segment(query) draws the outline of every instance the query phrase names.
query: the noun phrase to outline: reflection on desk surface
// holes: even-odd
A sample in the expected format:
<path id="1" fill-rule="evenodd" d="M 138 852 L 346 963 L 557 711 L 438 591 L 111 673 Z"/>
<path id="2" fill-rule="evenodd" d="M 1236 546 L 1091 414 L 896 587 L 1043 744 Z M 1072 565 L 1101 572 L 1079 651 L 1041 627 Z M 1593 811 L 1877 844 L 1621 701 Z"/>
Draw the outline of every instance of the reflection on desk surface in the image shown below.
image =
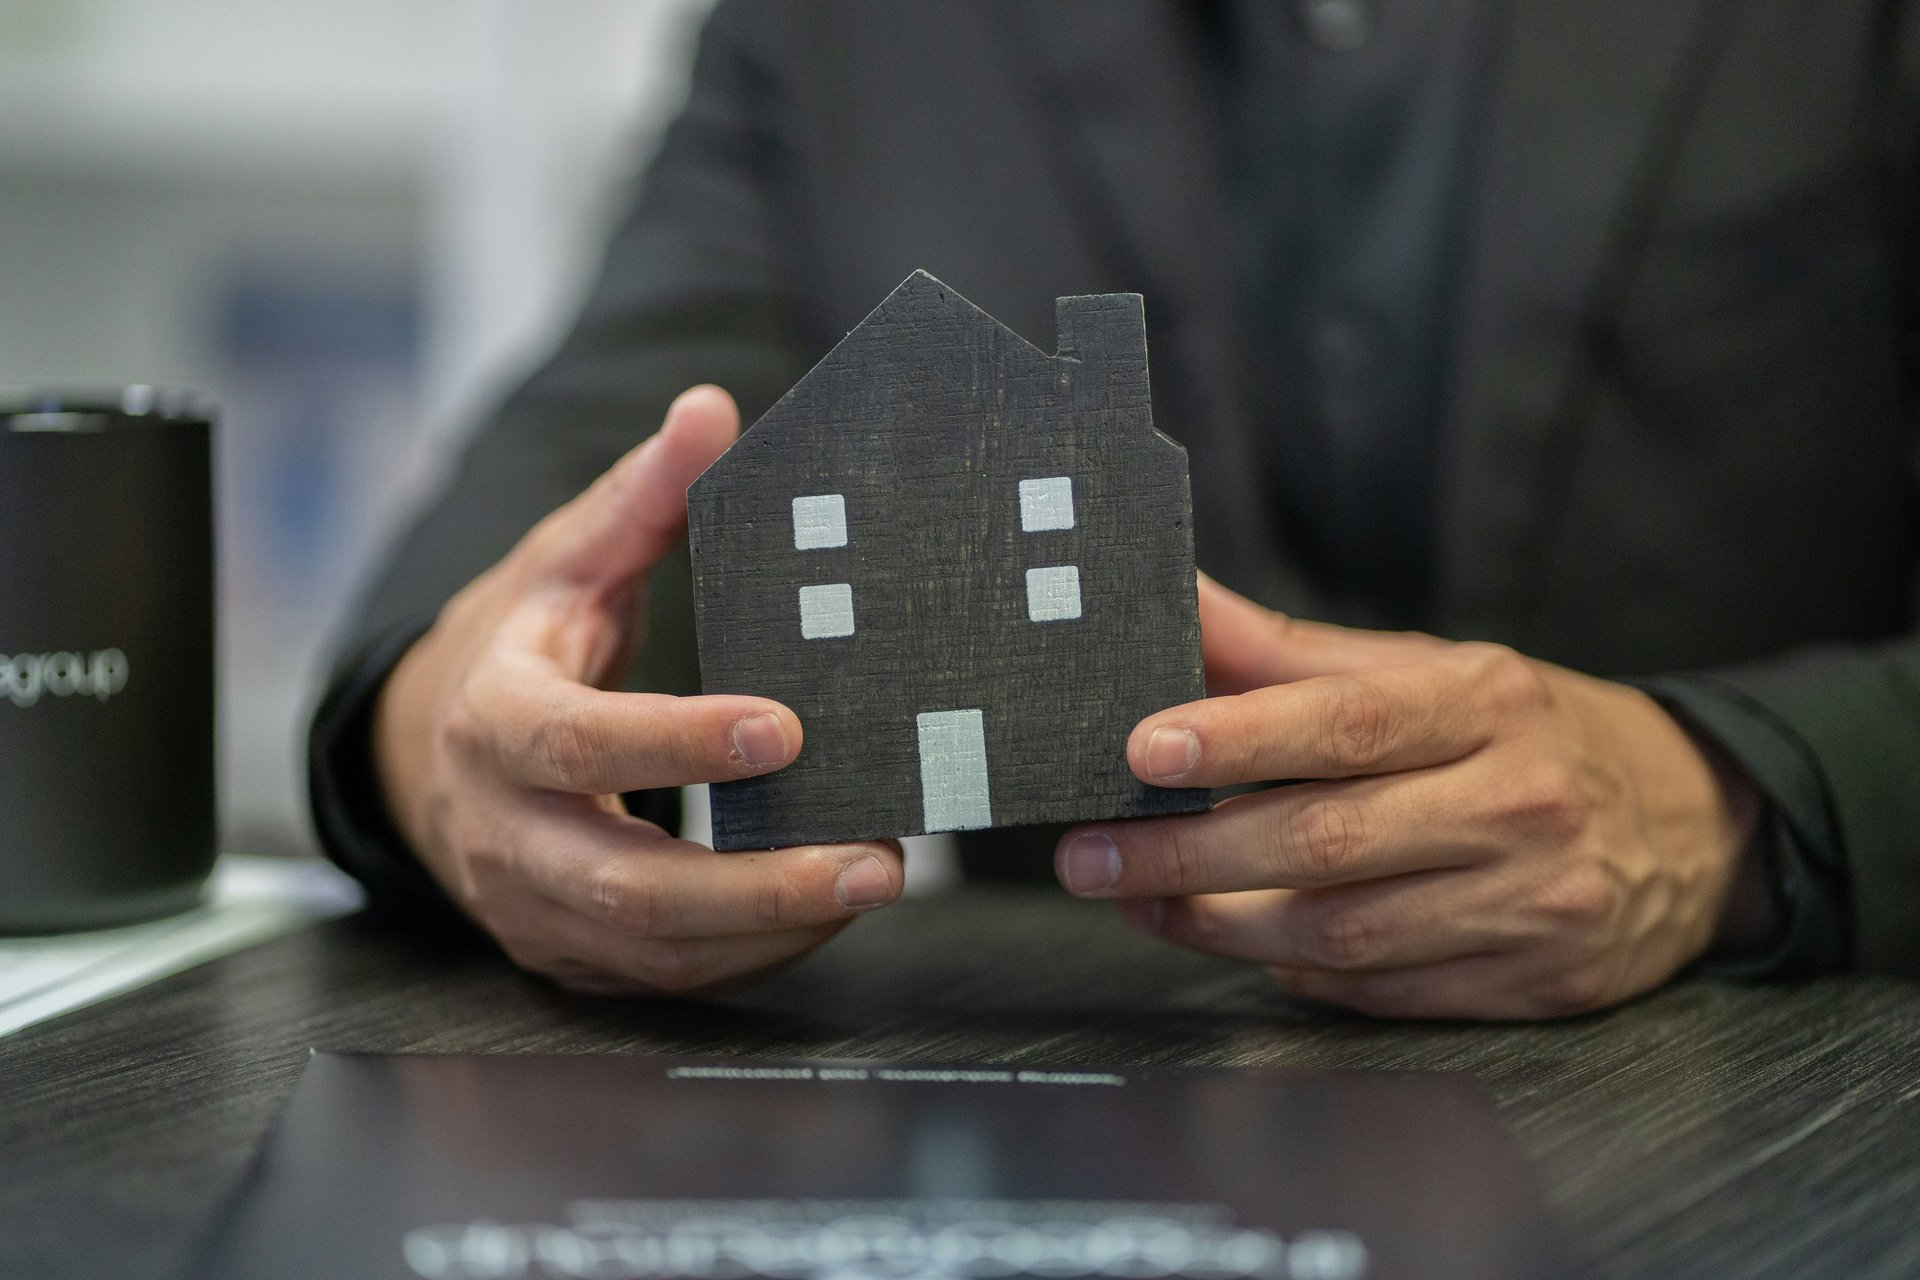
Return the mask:
<path id="1" fill-rule="evenodd" d="M 0 1040 L 0 1277 L 65 1280 L 174 1275 L 269 1133 L 315 1049 L 384 1054 L 698 1055 L 707 1059 L 877 1058 L 921 1064 L 986 1063 L 1017 1070 L 1126 1070 L 1160 1064 L 1468 1072 L 1486 1092 L 1584 1259 L 1610 1280 L 1910 1279 L 1917 1274 L 1913 1206 L 1920 1198 L 1920 983 L 1862 975 L 1764 985 L 1699 974 L 1609 1012 L 1554 1023 L 1473 1025 L 1376 1021 L 1289 999 L 1257 968 L 1181 951 L 1133 928 L 1116 910 L 1060 893 L 970 887 L 873 911 L 805 961 L 742 989 L 691 1001 L 573 996 L 519 970 L 474 931 L 358 914 L 317 924 Z M 941 1167 L 958 1174 L 964 1145 L 928 1139 Z"/>
<path id="2" fill-rule="evenodd" d="M 230 854 L 220 858 L 203 906 L 158 921 L 89 932 L 0 939 L 0 1035 L 7 1035 L 34 1024 L 253 945 L 313 921 L 344 914 L 360 905 L 359 888 L 328 863 Z"/>
<path id="3" fill-rule="evenodd" d="M 1012 1277 L 1225 1280 L 1563 1280 L 1580 1274 L 1526 1164 L 1470 1076 L 1443 1073 L 1138 1067 L 1053 1069 L 857 1060 L 725 1060 L 609 1055 L 315 1055 L 235 1201 L 188 1272 L 197 1280 L 289 1280 L 320 1275 L 375 1280 L 711 1280 L 1008 1280 Z"/>

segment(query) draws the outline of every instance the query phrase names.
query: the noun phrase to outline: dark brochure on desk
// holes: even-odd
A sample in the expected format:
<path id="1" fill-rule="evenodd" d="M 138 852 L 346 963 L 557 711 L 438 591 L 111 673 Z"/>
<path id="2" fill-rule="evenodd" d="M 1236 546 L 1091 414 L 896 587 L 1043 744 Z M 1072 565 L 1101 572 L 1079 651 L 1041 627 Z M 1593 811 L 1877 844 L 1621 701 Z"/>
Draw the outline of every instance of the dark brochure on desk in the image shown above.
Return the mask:
<path id="1" fill-rule="evenodd" d="M 867 1062 L 772 1064 L 608 1056 L 341 1056 L 315 1055 L 261 1156 L 186 1273 L 198 1280 L 421 1280 L 745 1280 L 1002 1280 L 1006 1277 L 1225 1280 L 1371 1280 L 1565 1277 L 1573 1271 L 1531 1176 L 1477 1087 L 1467 1078 L 1409 1073 L 1139 1069 L 1112 1071 L 929 1066 Z"/>

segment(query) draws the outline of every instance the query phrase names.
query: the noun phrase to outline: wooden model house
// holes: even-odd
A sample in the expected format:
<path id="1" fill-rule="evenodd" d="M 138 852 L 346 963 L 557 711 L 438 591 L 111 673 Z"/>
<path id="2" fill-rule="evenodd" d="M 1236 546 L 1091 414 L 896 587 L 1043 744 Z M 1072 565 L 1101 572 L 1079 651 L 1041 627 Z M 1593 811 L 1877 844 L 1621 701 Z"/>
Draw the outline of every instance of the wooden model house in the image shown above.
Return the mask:
<path id="1" fill-rule="evenodd" d="M 924 271 L 902 283 L 691 487 L 689 501 L 699 647 L 705 691 L 756 694 L 784 701 L 800 716 L 806 739 L 797 761 L 778 773 L 712 787 L 714 845 L 727 850 L 1024 824 L 1198 811 L 1208 803 L 1205 791 L 1155 789 L 1133 778 L 1124 755 L 1129 732 L 1144 715 L 1203 695 L 1186 452 L 1152 427 L 1142 298 L 1122 293 L 1057 300 L 1058 355 L 1042 353 Z"/>

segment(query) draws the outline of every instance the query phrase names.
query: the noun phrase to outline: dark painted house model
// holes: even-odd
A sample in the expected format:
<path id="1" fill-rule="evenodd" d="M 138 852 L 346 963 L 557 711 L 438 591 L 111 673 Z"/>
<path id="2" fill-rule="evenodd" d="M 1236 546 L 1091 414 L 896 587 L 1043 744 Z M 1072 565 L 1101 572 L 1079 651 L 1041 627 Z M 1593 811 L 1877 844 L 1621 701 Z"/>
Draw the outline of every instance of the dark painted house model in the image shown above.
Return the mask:
<path id="1" fill-rule="evenodd" d="M 1152 426 L 1142 299 L 1126 293 L 1058 299 L 1058 355 L 1040 352 L 931 276 L 916 271 L 691 486 L 689 502 L 699 648 L 705 691 L 765 695 L 790 705 L 805 727 L 804 749 L 785 771 L 712 787 L 713 839 L 719 849 L 757 848 L 1021 824 L 1191 812 L 1206 808 L 1206 791 L 1156 789 L 1134 779 L 1124 757 L 1129 732 L 1145 714 L 1203 696 L 1186 452 Z"/>

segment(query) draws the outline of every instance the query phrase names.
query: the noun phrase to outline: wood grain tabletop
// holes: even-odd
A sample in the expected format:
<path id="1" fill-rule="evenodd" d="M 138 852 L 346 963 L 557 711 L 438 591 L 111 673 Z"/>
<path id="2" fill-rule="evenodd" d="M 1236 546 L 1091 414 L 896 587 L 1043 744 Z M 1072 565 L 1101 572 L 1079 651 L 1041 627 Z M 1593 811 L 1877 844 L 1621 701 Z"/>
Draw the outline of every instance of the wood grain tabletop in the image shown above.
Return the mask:
<path id="1" fill-rule="evenodd" d="M 1505 1025 L 1381 1023 L 1288 1000 L 1254 969 L 1186 954 L 1135 933 L 1105 904 L 1074 901 L 1056 892 L 974 889 L 901 903 L 864 919 L 810 959 L 732 995 L 693 1002 L 573 997 L 519 972 L 473 938 L 355 917 L 308 929 L 0 1041 L 0 1278 L 35 1280 L 167 1275 L 238 1177 L 313 1049 L 382 1052 L 551 1052 L 863 1057 L 1034 1065 L 1272 1065 L 1465 1071 L 1482 1082 L 1596 1271 L 1610 1277 L 1888 1277 L 1920 1275 L 1920 984 L 1860 976 L 1764 987 L 1694 977 L 1613 1012 L 1550 1024 Z"/>

